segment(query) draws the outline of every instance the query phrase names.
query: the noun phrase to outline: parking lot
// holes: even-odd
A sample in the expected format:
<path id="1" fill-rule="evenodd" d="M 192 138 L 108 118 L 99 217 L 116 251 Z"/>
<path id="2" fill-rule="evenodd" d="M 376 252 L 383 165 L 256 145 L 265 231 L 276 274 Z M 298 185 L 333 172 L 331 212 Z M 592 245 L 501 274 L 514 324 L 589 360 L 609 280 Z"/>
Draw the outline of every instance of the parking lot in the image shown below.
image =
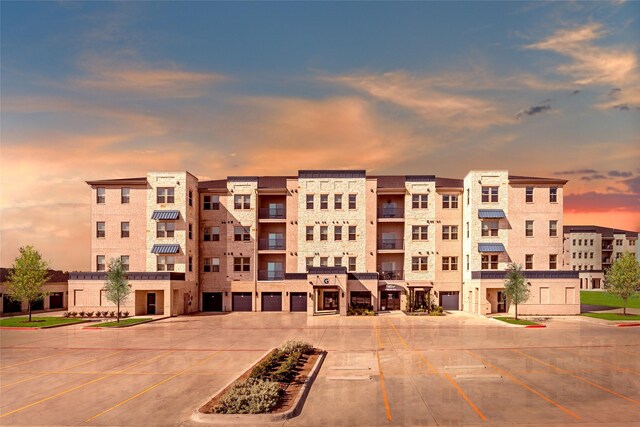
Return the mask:
<path id="1" fill-rule="evenodd" d="M 312 426 L 483 424 L 487 425 L 542 424 L 553 425 L 591 423 L 630 425 L 640 420 L 640 327 L 619 328 L 578 320 L 549 320 L 545 329 L 526 329 L 459 314 L 442 317 L 408 317 L 398 314 L 369 317 L 311 317 L 296 313 L 232 313 L 221 315 L 179 317 L 120 330 L 83 329 L 81 325 L 45 330 L 1 330 L 0 425 L 197 425 L 189 419 L 193 410 L 269 351 L 289 339 L 305 340 L 329 352 L 299 416 L 279 424 Z"/>

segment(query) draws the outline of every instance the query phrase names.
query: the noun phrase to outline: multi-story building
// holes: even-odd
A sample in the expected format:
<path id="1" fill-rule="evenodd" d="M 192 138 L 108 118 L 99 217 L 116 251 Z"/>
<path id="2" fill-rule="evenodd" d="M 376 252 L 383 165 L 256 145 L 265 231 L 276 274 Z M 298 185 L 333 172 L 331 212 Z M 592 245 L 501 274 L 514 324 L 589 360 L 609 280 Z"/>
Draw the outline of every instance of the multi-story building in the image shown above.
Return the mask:
<path id="1" fill-rule="evenodd" d="M 48 270 L 48 279 L 43 285 L 43 289 L 46 293 L 43 299 L 32 302 L 32 312 L 56 310 L 61 310 L 67 307 L 67 286 L 69 274 L 58 270 Z M 2 303 L 0 306 L 0 315 L 11 315 L 19 313 L 25 313 L 29 311 L 28 301 L 16 301 L 12 299 L 8 293 L 8 285 L 7 283 L 10 269 L 6 268 L 0 268 L 0 295 L 2 298 Z"/>
<path id="2" fill-rule="evenodd" d="M 580 289 L 604 289 L 604 274 L 614 261 L 628 251 L 638 257 L 638 233 L 612 228 L 590 225 L 565 225 L 564 230 L 564 262 L 568 269 L 579 272 Z"/>
<path id="3" fill-rule="evenodd" d="M 347 306 L 364 306 L 379 310 L 405 309 L 408 304 L 423 305 L 429 301 L 450 310 L 460 309 L 481 315 L 509 310 L 502 297 L 505 269 L 509 262 L 521 263 L 533 294 L 530 300 L 518 308 L 521 314 L 571 314 L 579 312 L 578 273 L 562 269 L 563 180 L 512 176 L 505 171 L 471 171 L 464 180 L 425 175 L 403 176 L 373 176 L 361 171 L 301 170 L 297 176 L 237 177 L 200 182 L 188 172 L 152 173 L 139 179 L 88 181 L 92 189 L 92 272 L 72 273 L 69 290 L 70 306 L 92 310 L 106 303 L 101 288 L 109 259 L 119 256 L 129 268 L 133 297 L 126 308 L 136 314 L 178 314 L 196 311 L 303 311 L 311 315 L 321 313 L 347 313 Z"/>

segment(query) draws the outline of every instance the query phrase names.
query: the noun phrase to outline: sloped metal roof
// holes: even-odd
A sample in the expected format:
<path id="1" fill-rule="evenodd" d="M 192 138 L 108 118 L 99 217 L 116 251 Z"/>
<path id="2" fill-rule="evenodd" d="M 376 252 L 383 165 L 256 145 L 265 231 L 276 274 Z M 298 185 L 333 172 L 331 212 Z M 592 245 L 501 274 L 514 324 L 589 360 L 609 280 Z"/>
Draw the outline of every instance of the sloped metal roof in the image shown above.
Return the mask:
<path id="1" fill-rule="evenodd" d="M 174 220 L 178 219 L 180 211 L 176 210 L 171 210 L 161 211 L 155 210 L 152 215 L 151 219 L 158 220 Z"/>

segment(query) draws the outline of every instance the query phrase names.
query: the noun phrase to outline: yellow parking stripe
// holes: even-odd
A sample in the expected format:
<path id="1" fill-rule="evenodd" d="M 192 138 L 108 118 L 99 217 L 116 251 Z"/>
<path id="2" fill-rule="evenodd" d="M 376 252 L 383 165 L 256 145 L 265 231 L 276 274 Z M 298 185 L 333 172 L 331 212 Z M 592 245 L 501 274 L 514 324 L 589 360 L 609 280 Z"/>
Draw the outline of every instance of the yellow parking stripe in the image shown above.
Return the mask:
<path id="1" fill-rule="evenodd" d="M 393 418 L 391 413 L 386 390 L 384 375 L 382 370 L 379 351 L 382 349 L 382 343 L 379 332 L 379 330 L 376 326 L 374 317 L 372 320 L 373 326 L 375 330 L 379 349 L 376 350 L 376 354 L 378 367 L 381 381 L 381 385 L 383 401 L 385 406 L 387 421 L 391 422 Z"/>
<path id="2" fill-rule="evenodd" d="M 4 371 L 8 368 L 19 366 L 37 361 L 43 360 L 55 357 L 75 351 L 72 349 L 70 350 L 69 350 L 58 353 L 51 355 L 45 356 L 38 358 L 6 366 L 3 366 L 0 370 L 0 371 Z M 8 372 L 2 372 L 5 373 L 10 373 L 10 371 Z"/>

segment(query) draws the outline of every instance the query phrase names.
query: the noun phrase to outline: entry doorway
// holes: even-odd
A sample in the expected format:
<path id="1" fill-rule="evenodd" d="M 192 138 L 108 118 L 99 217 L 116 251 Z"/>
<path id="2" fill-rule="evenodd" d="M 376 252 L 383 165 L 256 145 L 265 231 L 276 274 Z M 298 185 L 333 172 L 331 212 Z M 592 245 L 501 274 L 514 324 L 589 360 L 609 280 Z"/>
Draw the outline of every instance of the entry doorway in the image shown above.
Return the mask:
<path id="1" fill-rule="evenodd" d="M 50 309 L 59 309 L 63 308 L 63 293 L 61 292 L 52 292 L 49 297 L 49 305 Z"/>
<path id="2" fill-rule="evenodd" d="M 155 315 L 156 313 L 156 294 L 154 293 L 147 293 L 146 305 L 147 307 L 147 314 L 151 315 Z"/>
<path id="3" fill-rule="evenodd" d="M 400 291 L 381 291 L 380 304 L 380 309 L 384 311 L 387 310 L 400 310 Z"/>
<path id="4" fill-rule="evenodd" d="M 338 302 L 339 295 L 337 291 L 323 291 L 322 306 L 321 310 L 338 310 L 339 307 Z"/>
<path id="5" fill-rule="evenodd" d="M 497 291 L 497 312 L 500 313 L 505 313 L 507 312 L 506 305 L 506 300 L 502 291 Z"/>

